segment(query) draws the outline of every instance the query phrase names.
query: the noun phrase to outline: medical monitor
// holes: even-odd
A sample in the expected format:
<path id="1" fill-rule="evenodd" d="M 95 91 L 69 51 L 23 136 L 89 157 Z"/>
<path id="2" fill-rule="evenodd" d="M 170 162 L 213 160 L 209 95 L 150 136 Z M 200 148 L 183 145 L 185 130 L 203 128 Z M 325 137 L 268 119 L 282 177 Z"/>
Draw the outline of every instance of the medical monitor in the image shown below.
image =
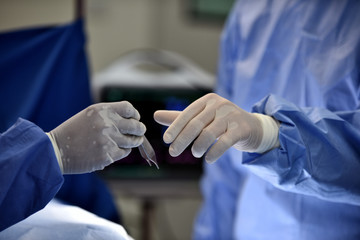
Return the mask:
<path id="1" fill-rule="evenodd" d="M 166 127 L 160 125 L 153 120 L 153 115 L 156 110 L 182 110 L 195 100 L 211 91 L 206 89 L 166 88 L 135 88 L 127 87 L 107 86 L 101 90 L 101 102 L 129 101 L 139 112 L 141 116 L 141 121 L 146 125 L 147 129 L 146 136 L 153 147 L 156 153 L 159 169 L 154 166 L 150 167 L 146 161 L 141 156 L 137 148 L 133 149 L 129 156 L 116 162 L 105 168 L 102 174 L 111 177 L 129 179 L 195 179 L 199 178 L 202 172 L 202 159 L 193 157 L 189 146 L 179 157 L 171 157 L 168 152 L 168 145 L 163 142 L 162 137 Z"/>

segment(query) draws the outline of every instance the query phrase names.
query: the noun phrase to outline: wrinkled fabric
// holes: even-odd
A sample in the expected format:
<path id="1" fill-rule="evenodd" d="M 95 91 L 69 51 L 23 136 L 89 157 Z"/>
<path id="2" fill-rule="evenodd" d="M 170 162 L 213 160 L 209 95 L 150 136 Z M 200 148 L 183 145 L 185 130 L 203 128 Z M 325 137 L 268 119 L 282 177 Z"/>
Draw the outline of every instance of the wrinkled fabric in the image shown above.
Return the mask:
<path id="1" fill-rule="evenodd" d="M 38 239 L 39 240 L 56 239 L 79 240 L 133 240 L 126 232 L 122 226 L 99 217 L 80 208 L 64 204 L 61 202 L 53 199 L 45 208 L 26 219 L 16 224 L 1 232 L 0 233 L 0 239 L 13 240 Z"/>
<path id="2" fill-rule="evenodd" d="M 214 164 L 205 166 L 205 172 L 201 184 L 204 197 L 204 203 L 196 220 L 193 239 L 360 239 L 360 233 L 360 91 L 359 71 L 360 15 L 360 1 L 294 0 L 290 1 L 270 0 L 243 0 L 235 3 L 222 35 L 221 54 L 219 61 L 217 93 L 235 103 L 246 110 L 271 115 L 281 122 L 279 134 L 280 147 L 263 154 L 243 153 L 231 148 Z"/>
<path id="3" fill-rule="evenodd" d="M 38 127 L 27 120 L 19 119 L 16 124 L 0 135 L 0 147 L 1 151 L 0 158 L 0 218 L 0 231 L 24 219 L 44 207 L 55 195 L 63 183 L 63 177 L 58 164 L 51 142 L 45 133 Z"/>

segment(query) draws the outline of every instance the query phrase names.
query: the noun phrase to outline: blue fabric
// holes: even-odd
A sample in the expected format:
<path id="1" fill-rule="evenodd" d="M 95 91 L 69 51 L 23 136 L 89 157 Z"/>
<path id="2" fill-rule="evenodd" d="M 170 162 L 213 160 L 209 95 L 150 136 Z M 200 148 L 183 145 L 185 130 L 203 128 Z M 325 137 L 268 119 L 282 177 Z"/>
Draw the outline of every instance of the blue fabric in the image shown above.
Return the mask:
<path id="1" fill-rule="evenodd" d="M 0 34 L 0 103 L 0 132 L 4 131 L 14 124 L 19 117 L 29 120 L 47 132 L 53 129 L 72 116 L 91 104 L 89 81 L 89 72 L 85 47 L 86 40 L 83 30 L 83 20 L 77 21 L 64 25 L 17 30 Z M 70 204 L 75 204 L 100 216 L 116 222 L 121 222 L 117 209 L 110 193 L 105 184 L 97 175 L 92 173 L 73 176 L 65 176 L 64 184 L 56 197 Z M 93 186 L 91 188 L 85 186 Z"/>
<path id="2" fill-rule="evenodd" d="M 202 189 L 205 200 L 196 222 L 193 239 L 360 239 L 360 82 L 359 77 L 360 57 L 360 2 L 353 0 L 344 1 L 332 0 L 292 0 L 288 1 L 272 0 L 243 0 L 235 3 L 223 32 L 219 65 L 217 92 L 246 110 L 270 115 L 281 121 L 279 137 L 281 146 L 264 154 L 243 153 L 231 148 L 215 164 L 205 165 L 205 173 L 202 180 Z"/>
<path id="3" fill-rule="evenodd" d="M 5 130 L 15 123 L 18 117 L 26 119 L 38 125 L 45 131 L 50 131 L 70 117 L 91 104 L 87 61 L 84 49 L 85 38 L 82 28 L 83 21 L 79 20 L 75 22 L 67 25 L 52 27 L 46 27 L 15 31 L 0 34 L 0 87 L 1 91 L 0 98 L 1 105 L 0 106 L 0 132 Z"/>
<path id="4" fill-rule="evenodd" d="M 0 231 L 24 219 L 33 213 L 43 208 L 55 195 L 63 183 L 63 177 L 59 167 L 57 161 L 51 142 L 45 133 L 38 127 L 32 123 L 25 120 L 19 119 L 16 124 L 0 135 L 0 147 L 1 151 L 0 158 Z"/>

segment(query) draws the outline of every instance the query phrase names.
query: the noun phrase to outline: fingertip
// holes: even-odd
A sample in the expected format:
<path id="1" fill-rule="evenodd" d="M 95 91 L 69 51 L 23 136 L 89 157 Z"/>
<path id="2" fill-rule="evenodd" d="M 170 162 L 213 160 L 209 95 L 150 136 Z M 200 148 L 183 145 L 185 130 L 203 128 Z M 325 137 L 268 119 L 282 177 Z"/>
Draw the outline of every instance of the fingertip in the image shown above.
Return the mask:
<path id="1" fill-rule="evenodd" d="M 128 118 L 133 118 L 137 120 L 140 120 L 141 117 L 140 114 L 136 108 L 130 103 L 129 103 L 131 107 L 128 110 Z"/>
<path id="2" fill-rule="evenodd" d="M 206 163 L 208 164 L 212 164 L 216 161 L 210 160 L 209 160 L 205 158 Z"/>
<path id="3" fill-rule="evenodd" d="M 162 110 L 158 110 L 154 112 L 153 117 L 156 122 L 160 123 L 162 118 L 163 118 L 164 112 L 166 111 Z"/>
<path id="4" fill-rule="evenodd" d="M 141 131 L 140 135 L 145 135 L 145 134 L 147 130 L 147 128 L 145 124 L 141 122 L 140 121 L 141 126 L 140 124 L 141 128 L 140 126 L 141 130 L 139 131 Z"/>
<path id="5" fill-rule="evenodd" d="M 168 144 L 172 142 L 173 140 L 172 134 L 171 134 L 167 132 L 166 131 L 163 137 L 164 142 Z"/>
<path id="6" fill-rule="evenodd" d="M 194 157 L 199 158 L 201 158 L 203 155 L 203 153 L 196 150 L 194 146 L 194 144 L 191 149 L 191 151 Z"/>
<path id="7" fill-rule="evenodd" d="M 134 117 L 136 120 L 140 120 L 141 118 L 141 116 L 137 109 L 133 109 L 135 110 Z"/>
<path id="8" fill-rule="evenodd" d="M 180 155 L 180 152 L 179 154 L 173 146 L 170 146 L 169 149 L 169 153 L 172 157 L 176 157 Z"/>
<path id="9" fill-rule="evenodd" d="M 125 110 L 125 112 L 123 116 L 121 117 L 129 118 L 133 118 L 137 120 L 140 120 L 140 113 L 138 111 L 130 102 L 126 101 L 122 101 L 121 103 L 123 103 Z"/>
<path id="10" fill-rule="evenodd" d="M 133 138 L 133 144 L 127 146 L 125 147 L 132 148 L 139 147 L 144 141 L 144 137 L 142 136 L 137 136 Z"/>
<path id="11" fill-rule="evenodd" d="M 156 122 L 157 120 L 157 119 L 160 113 L 159 114 L 160 110 L 158 110 L 154 112 L 153 117 Z"/>
<path id="12" fill-rule="evenodd" d="M 212 163 L 216 162 L 217 158 L 213 158 L 207 155 L 205 157 L 205 161 L 209 164 L 214 164 Z"/>
<path id="13" fill-rule="evenodd" d="M 141 138 L 140 136 L 138 142 L 135 147 L 139 147 L 144 141 L 145 136 L 141 136 Z"/>
<path id="14" fill-rule="evenodd" d="M 153 115 L 155 121 L 160 124 L 166 126 L 170 126 L 175 120 L 179 115 L 182 112 L 178 111 L 161 110 L 157 110 Z"/>

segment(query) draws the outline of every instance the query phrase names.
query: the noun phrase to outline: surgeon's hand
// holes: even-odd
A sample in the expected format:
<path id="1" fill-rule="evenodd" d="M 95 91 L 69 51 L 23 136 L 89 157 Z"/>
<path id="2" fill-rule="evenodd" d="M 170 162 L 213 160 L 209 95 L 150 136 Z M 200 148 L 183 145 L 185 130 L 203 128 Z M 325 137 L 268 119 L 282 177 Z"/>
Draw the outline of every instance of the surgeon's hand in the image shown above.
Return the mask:
<path id="1" fill-rule="evenodd" d="M 138 112 L 129 102 L 124 101 L 113 103 L 101 103 L 92 105 L 72 117 L 53 130 L 48 134 L 53 144 L 63 174 L 73 174 L 91 172 L 96 170 L 100 170 L 117 160 L 121 159 L 129 155 L 131 148 L 137 147 L 143 142 L 143 138 L 146 128 L 144 124 L 139 122 L 140 116 Z"/>
<path id="2" fill-rule="evenodd" d="M 169 126 L 163 137 L 164 143 L 171 143 L 169 150 L 170 155 L 175 157 L 179 155 L 194 141 L 192 148 L 192 154 L 196 157 L 202 157 L 205 153 L 205 160 L 210 163 L 215 161 L 228 149 L 233 146 L 237 149 L 242 151 L 255 152 L 255 151 L 264 152 L 272 148 L 278 144 L 278 126 L 275 120 L 266 115 L 250 113 L 240 108 L 231 102 L 213 93 L 210 93 L 192 103 L 183 112 L 173 111 L 156 111 L 153 118 L 159 123 L 163 125 Z M 264 134 L 263 126 L 269 124 L 274 128 L 269 137 L 267 130 L 266 139 L 263 138 Z"/>

